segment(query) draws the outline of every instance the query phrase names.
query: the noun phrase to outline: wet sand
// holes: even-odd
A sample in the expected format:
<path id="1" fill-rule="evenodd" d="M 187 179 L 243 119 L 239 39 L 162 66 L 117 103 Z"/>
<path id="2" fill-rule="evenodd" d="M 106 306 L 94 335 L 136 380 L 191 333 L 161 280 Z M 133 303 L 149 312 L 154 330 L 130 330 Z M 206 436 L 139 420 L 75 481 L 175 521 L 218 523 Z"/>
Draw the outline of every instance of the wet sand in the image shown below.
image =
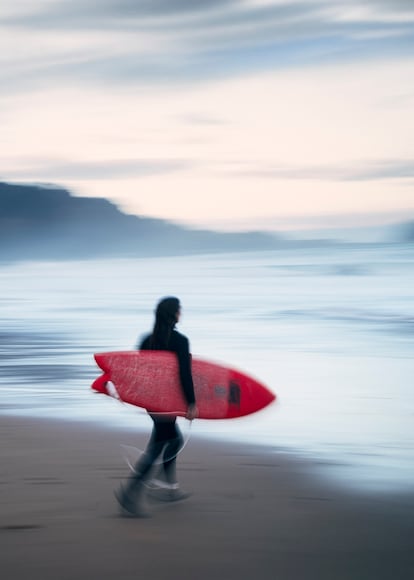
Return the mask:
<path id="1" fill-rule="evenodd" d="M 193 437 L 179 457 L 179 473 L 182 487 L 194 493 L 188 500 L 176 503 L 147 502 L 153 517 L 146 519 L 121 518 L 112 492 L 128 472 L 121 453 L 120 443 L 143 448 L 148 434 L 116 430 L 84 423 L 59 422 L 3 417 L 0 421 L 1 449 L 0 508 L 0 567 L 2 579 L 11 580 L 133 579 L 262 580 L 394 580 L 414 577 L 414 494 L 357 492 L 318 477 L 317 465 L 268 448 L 207 441 Z"/>

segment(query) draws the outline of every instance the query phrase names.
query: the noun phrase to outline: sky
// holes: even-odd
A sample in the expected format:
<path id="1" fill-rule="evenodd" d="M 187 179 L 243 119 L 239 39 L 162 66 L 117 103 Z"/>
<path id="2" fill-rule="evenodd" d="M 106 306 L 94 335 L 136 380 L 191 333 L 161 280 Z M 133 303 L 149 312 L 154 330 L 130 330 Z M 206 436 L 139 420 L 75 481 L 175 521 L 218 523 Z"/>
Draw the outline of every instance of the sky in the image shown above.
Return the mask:
<path id="1" fill-rule="evenodd" d="M 276 231 L 375 226 L 414 218 L 414 0 L 2 0 L 0 7 L 0 179 L 11 182 L 52 183 L 69 189 L 74 195 L 109 198 L 127 213 L 162 218 L 192 226 L 223 230 L 258 229 Z"/>

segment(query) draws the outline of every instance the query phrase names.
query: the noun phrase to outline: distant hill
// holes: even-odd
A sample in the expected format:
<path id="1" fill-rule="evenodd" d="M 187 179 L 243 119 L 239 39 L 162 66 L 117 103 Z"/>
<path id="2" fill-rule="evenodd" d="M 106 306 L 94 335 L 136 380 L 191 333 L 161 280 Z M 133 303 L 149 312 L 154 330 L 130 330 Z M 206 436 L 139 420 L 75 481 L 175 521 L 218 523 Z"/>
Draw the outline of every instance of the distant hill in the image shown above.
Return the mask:
<path id="1" fill-rule="evenodd" d="M 408 243 L 414 241 L 414 222 L 386 224 L 372 226 L 342 227 L 338 227 L 302 230 L 294 230 L 289 232 L 288 239 L 305 240 L 329 240 L 334 244 L 344 244 L 354 243 L 359 244 Z"/>
<path id="2" fill-rule="evenodd" d="M 414 221 L 410 221 L 396 226 L 393 230 L 393 237 L 398 239 L 398 241 L 405 242 L 414 243 Z"/>
<path id="3" fill-rule="evenodd" d="M 221 233 L 204 230 L 189 229 L 164 220 L 127 215 L 106 199 L 96 198 L 74 197 L 66 190 L 55 186 L 10 184 L 0 182 L 0 260 L 37 259 L 75 259 L 95 257 L 125 257 L 178 254 L 275 249 L 282 241 L 276 236 L 260 232 L 230 233 Z"/>

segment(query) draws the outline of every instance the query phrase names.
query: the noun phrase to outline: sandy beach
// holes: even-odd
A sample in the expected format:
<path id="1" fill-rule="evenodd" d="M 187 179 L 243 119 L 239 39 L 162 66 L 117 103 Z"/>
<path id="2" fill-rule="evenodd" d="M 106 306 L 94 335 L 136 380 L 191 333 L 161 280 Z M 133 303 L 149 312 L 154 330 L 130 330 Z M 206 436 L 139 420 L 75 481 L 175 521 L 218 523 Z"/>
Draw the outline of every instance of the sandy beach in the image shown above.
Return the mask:
<path id="1" fill-rule="evenodd" d="M 207 441 L 193 437 L 179 458 L 179 473 L 182 487 L 194 493 L 187 501 L 172 503 L 148 501 L 151 519 L 136 519 L 120 517 L 112 492 L 129 472 L 120 450 L 120 444 L 144 447 L 147 434 L 107 429 L 92 424 L 35 420 L 23 418 L 1 417 L 1 479 L 0 570 L 4 580 L 37 579 L 41 580 L 98 579 L 208 579 L 357 580 L 408 579 L 414 575 L 414 494 L 378 494 L 358 493 L 317 477 L 316 465 L 270 448 Z"/>

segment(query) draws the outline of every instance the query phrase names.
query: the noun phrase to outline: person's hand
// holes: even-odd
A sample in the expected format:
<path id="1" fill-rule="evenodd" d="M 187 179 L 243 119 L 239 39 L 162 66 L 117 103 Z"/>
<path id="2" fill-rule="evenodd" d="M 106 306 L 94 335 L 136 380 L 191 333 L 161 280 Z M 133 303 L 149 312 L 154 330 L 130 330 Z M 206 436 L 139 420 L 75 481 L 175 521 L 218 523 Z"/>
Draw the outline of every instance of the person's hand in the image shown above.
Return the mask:
<path id="1" fill-rule="evenodd" d="M 188 407 L 186 415 L 186 418 L 191 421 L 197 417 L 198 415 L 198 410 L 196 404 L 192 404 L 188 406 Z"/>

